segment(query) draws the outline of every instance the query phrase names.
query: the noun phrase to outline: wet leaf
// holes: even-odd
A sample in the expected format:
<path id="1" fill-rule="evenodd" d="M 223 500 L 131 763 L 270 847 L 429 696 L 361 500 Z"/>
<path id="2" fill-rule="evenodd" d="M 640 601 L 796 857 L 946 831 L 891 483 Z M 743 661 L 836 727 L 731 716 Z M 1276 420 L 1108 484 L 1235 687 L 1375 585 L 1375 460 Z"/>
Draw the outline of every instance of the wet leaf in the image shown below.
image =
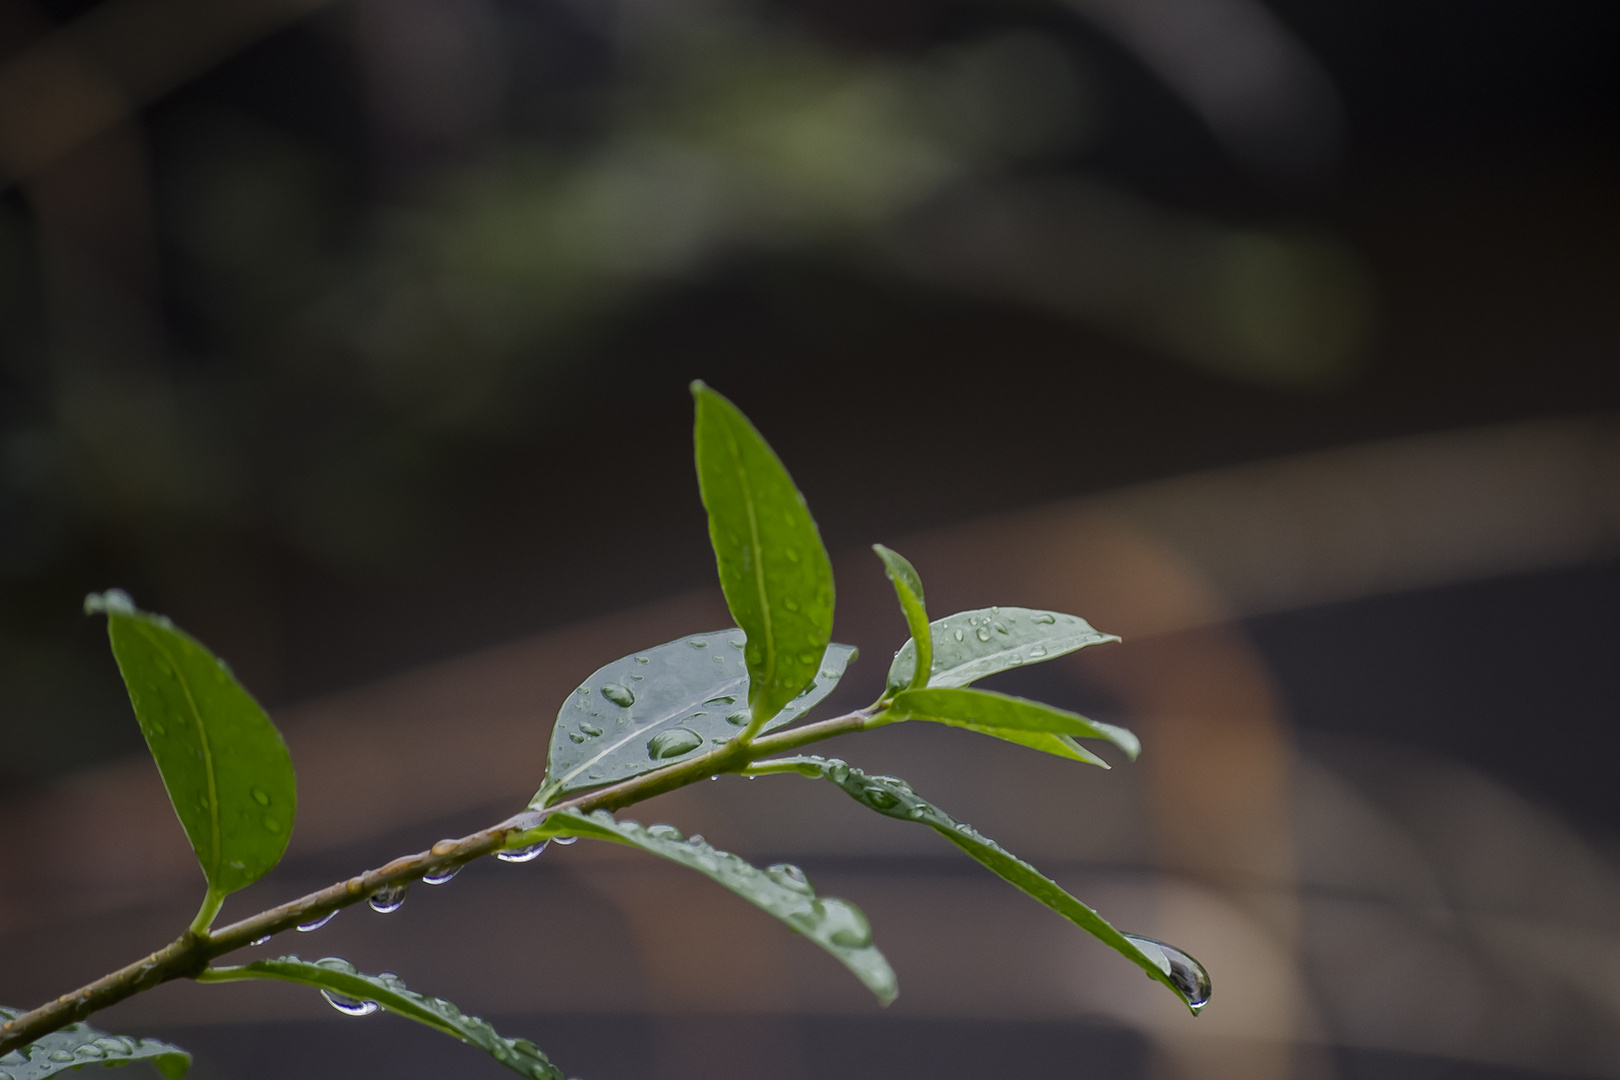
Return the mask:
<path id="1" fill-rule="evenodd" d="M 251 884 L 278 864 L 291 834 L 297 801 L 296 780 L 287 747 L 271 720 L 220 660 L 164 617 L 137 610 L 126 595 L 116 590 L 86 598 L 86 610 L 106 613 L 112 647 L 139 724 L 177 814 L 200 863 L 212 896 L 222 896 Z"/>
<path id="2" fill-rule="evenodd" d="M 312 962 L 291 955 L 238 966 L 209 968 L 197 978 L 199 982 L 223 982 L 254 979 L 287 981 L 320 989 L 339 1010 L 362 1016 L 367 1002 L 489 1052 L 502 1065 L 532 1080 L 564 1080 L 564 1076 L 531 1041 L 503 1037 L 484 1019 L 466 1014 L 448 1001 L 409 990 L 401 979 L 391 974 L 370 975 L 358 972 L 350 962 L 333 956 Z"/>
<path id="3" fill-rule="evenodd" d="M 70 1070 L 81 1069 L 88 1065 L 119 1066 L 138 1061 L 148 1061 L 170 1080 L 181 1080 L 191 1065 L 191 1054 L 177 1047 L 157 1040 L 110 1035 L 79 1021 L 66 1026 L 23 1047 L 0 1056 L 0 1080 L 39 1080 Z M 25 1010 L 0 1007 L 0 1020 L 14 1019 L 25 1014 Z"/>
<path id="4" fill-rule="evenodd" d="M 760 870 L 738 856 L 716 849 L 696 836 L 686 840 L 670 825 L 643 826 L 631 820 L 618 820 L 604 810 L 586 815 L 575 811 L 557 811 L 544 822 L 549 835 L 574 835 L 626 844 L 662 856 L 705 875 L 780 920 L 836 957 L 886 1006 L 898 995 L 896 977 L 883 955 L 871 943 L 871 930 L 864 915 L 853 905 L 836 897 L 817 897 L 805 875 L 795 867 L 781 864 Z"/>
<path id="5" fill-rule="evenodd" d="M 932 641 L 920 577 L 911 563 L 902 556 L 881 544 L 873 545 L 875 551 L 884 563 L 886 573 L 894 587 L 911 635 L 909 643 L 913 649 L 913 674 L 904 685 L 914 689 L 928 685 L 933 656 Z"/>
<path id="6" fill-rule="evenodd" d="M 927 825 L 994 873 L 1097 938 L 1141 968 L 1151 978 L 1166 986 L 1196 1014 L 1209 999 L 1209 978 L 1200 965 L 1184 953 L 1160 942 L 1121 933 L 1094 911 L 1035 869 L 968 825 L 957 820 L 916 794 L 905 781 L 889 776 L 872 776 L 839 760 L 806 756 L 757 762 L 752 771 L 762 774 L 791 771 L 828 780 L 865 806 L 887 816 Z M 1191 964 L 1191 973 L 1171 963 L 1167 950 Z"/>
<path id="7" fill-rule="evenodd" d="M 1072 742 L 1075 737 L 1108 740 L 1134 760 L 1140 750 L 1140 743 L 1129 729 L 1088 719 L 1084 716 L 1037 702 L 985 690 L 931 687 L 920 690 L 902 690 L 877 718 L 879 722 L 930 721 L 963 728 L 1074 758 L 1075 754 L 1052 748 L 1052 741 L 1086 756 L 1079 759 L 1105 764 Z"/>
<path id="8" fill-rule="evenodd" d="M 721 584 L 731 615 L 747 635 L 746 667 L 750 676 L 749 703 L 756 724 L 763 724 L 812 683 L 829 640 L 833 621 L 834 589 L 830 560 L 804 500 L 777 456 L 744 415 L 731 402 L 698 381 L 691 386 L 696 403 L 695 456 L 701 494 L 707 513 Z"/>
<path id="9" fill-rule="evenodd" d="M 930 623 L 934 669 L 927 683 L 930 688 L 964 686 L 992 674 L 1027 664 L 1045 661 L 1090 645 L 1121 640 L 1117 636 L 1100 632 L 1078 617 L 1055 612 L 1013 607 L 994 607 L 961 612 Z M 913 636 L 895 656 L 887 680 L 891 694 L 910 685 L 916 666 L 915 631 Z"/>
<path id="10" fill-rule="evenodd" d="M 687 637 L 623 658 L 601 668 L 568 697 L 559 712 L 551 740 L 546 780 L 531 805 L 539 806 L 569 792 L 628 779 L 714 748 L 739 734 L 750 720 L 747 704 L 750 681 L 743 659 L 744 635 L 738 628 Z M 833 644 L 826 648 L 812 685 L 785 705 L 763 729 L 773 730 L 800 718 L 832 691 L 857 653 L 852 646 Z"/>

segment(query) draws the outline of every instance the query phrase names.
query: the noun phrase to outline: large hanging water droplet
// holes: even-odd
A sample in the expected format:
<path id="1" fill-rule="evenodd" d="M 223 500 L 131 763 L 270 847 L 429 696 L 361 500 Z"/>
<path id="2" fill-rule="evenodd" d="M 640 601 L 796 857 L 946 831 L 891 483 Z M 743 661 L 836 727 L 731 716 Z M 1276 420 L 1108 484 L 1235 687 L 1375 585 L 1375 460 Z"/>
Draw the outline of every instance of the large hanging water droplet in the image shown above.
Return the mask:
<path id="1" fill-rule="evenodd" d="M 448 882 L 460 873 L 463 868 L 463 864 L 454 864 L 424 873 L 422 881 L 429 885 L 440 885 Z"/>
<path id="2" fill-rule="evenodd" d="M 780 863 L 767 867 L 765 871 L 766 876 L 779 885 L 801 895 L 813 895 L 813 889 L 807 876 L 801 868 L 792 864 Z"/>
<path id="3" fill-rule="evenodd" d="M 659 732 L 648 741 L 648 752 L 650 757 L 656 760 L 662 760 L 681 756 L 694 750 L 703 745 L 703 737 L 686 728 L 675 728 Z"/>
<path id="4" fill-rule="evenodd" d="M 1131 934 L 1122 935 L 1165 973 L 1195 1013 L 1206 1005 L 1212 993 L 1212 982 L 1206 970 L 1198 961 L 1176 947 L 1155 939 Z"/>
<path id="5" fill-rule="evenodd" d="M 602 696 L 613 703 L 621 707 L 629 707 L 634 704 L 635 696 L 630 689 L 619 683 L 611 683 L 601 687 Z"/>
<path id="6" fill-rule="evenodd" d="M 536 844 L 521 848 L 503 850 L 496 853 L 496 858 L 502 861 L 512 863 L 526 863 L 540 856 L 547 847 L 548 841 L 542 841 Z"/>
<path id="7" fill-rule="evenodd" d="M 834 945 L 851 948 L 862 948 L 870 945 L 872 936 L 870 926 L 864 915 L 850 903 L 837 898 L 820 898 L 812 903 L 812 909 L 828 939 Z"/>
<path id="8" fill-rule="evenodd" d="M 370 896 L 368 901 L 373 910 L 385 914 L 391 913 L 399 909 L 405 901 L 408 890 L 408 883 L 400 883 L 386 886 L 378 890 Z"/>
<path id="9" fill-rule="evenodd" d="M 334 1009 L 346 1015 L 355 1016 L 364 1016 L 376 1013 L 379 1009 L 379 1005 L 373 1001 L 367 1001 L 346 996 L 323 988 L 320 993 Z"/>
<path id="10" fill-rule="evenodd" d="M 338 911 L 334 910 L 311 921 L 297 925 L 297 930 L 303 932 L 311 932 L 320 929 L 334 918 Z"/>
<path id="11" fill-rule="evenodd" d="M 577 842 L 579 838 L 578 836 L 558 836 L 553 838 L 553 842 L 560 846 L 566 846 L 571 845 Z"/>

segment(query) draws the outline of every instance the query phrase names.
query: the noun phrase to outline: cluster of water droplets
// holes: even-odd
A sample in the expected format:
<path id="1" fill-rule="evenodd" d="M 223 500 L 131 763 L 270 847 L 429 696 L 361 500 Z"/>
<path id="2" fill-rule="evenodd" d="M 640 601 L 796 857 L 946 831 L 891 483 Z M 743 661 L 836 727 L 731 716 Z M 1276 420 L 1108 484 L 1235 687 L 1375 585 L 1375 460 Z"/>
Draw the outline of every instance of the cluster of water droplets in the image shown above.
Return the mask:
<path id="1" fill-rule="evenodd" d="M 75 1069 L 92 1064 L 112 1065 L 128 1063 L 143 1047 L 143 1041 L 99 1033 L 82 1022 L 70 1024 L 37 1042 L 0 1055 L 0 1080 L 16 1080 L 10 1069 L 20 1069 L 39 1059 L 58 1065 L 68 1065 Z M 0 1020 L 14 1019 L 24 1013 L 20 1010 L 0 1008 Z"/>

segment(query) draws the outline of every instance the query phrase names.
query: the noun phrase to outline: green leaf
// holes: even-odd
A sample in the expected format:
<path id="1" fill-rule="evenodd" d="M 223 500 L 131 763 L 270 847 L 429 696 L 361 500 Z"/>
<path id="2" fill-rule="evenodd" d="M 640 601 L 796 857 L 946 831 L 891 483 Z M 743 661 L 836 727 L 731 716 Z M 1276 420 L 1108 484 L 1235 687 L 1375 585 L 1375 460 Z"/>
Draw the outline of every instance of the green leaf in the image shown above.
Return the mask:
<path id="1" fill-rule="evenodd" d="M 86 611 L 107 613 L 111 645 L 141 729 L 175 809 L 205 874 L 214 909 L 221 897 L 253 883 L 278 863 L 289 841 L 297 803 L 296 782 L 286 743 L 263 710 L 235 679 L 226 665 L 166 618 L 137 610 L 126 594 L 113 590 L 86 598 Z"/>
<path id="2" fill-rule="evenodd" d="M 531 1041 L 502 1037 L 486 1020 L 464 1014 L 450 1002 L 411 991 L 393 974 L 370 975 L 358 972 L 350 962 L 333 956 L 310 962 L 291 955 L 238 966 L 208 968 L 197 977 L 198 982 L 224 982 L 258 978 L 285 981 L 318 988 L 335 1008 L 360 1016 L 380 1007 L 484 1050 L 506 1067 L 532 1080 L 564 1080 L 564 1076 Z"/>
<path id="3" fill-rule="evenodd" d="M 729 741 L 750 722 L 747 706 L 750 679 L 743 662 L 744 634 L 737 628 L 683 638 L 621 659 L 596 671 L 562 705 L 552 734 L 546 780 L 530 805 L 538 807 L 567 792 L 624 780 L 674 763 Z M 785 705 L 763 728 L 771 731 L 801 717 L 830 693 L 858 653 L 852 646 L 833 644 L 826 648 L 812 685 Z"/>
<path id="4" fill-rule="evenodd" d="M 170 1080 L 182 1080 L 191 1063 L 191 1054 L 161 1041 L 110 1035 L 77 1021 L 18 1049 L 0 1056 L 0 1080 L 40 1080 L 68 1070 L 80 1069 L 88 1065 L 121 1066 L 137 1061 L 148 1061 Z M 15 1019 L 27 1011 L 0 1007 L 0 1021 Z"/>
<path id="5" fill-rule="evenodd" d="M 747 635 L 746 662 L 750 679 L 749 702 L 756 730 L 812 683 L 831 635 L 835 591 L 830 560 L 803 497 L 776 455 L 743 414 L 725 398 L 696 381 L 691 388 L 696 401 L 695 456 L 702 500 L 705 505 L 722 589 L 733 618 Z"/>
<path id="6" fill-rule="evenodd" d="M 781 863 L 761 870 L 737 856 L 714 848 L 698 836 L 686 839 L 670 825 L 643 826 L 631 820 L 618 820 L 605 810 L 586 814 L 570 810 L 553 812 L 544 823 L 545 835 L 574 835 L 626 844 L 671 860 L 702 873 L 807 937 L 837 958 L 886 1006 L 898 993 L 894 972 L 880 951 L 872 945 L 870 924 L 855 905 L 835 897 L 817 897 L 807 877 L 796 867 Z"/>
<path id="7" fill-rule="evenodd" d="M 915 689 L 927 685 L 933 661 L 933 647 L 920 577 L 910 562 L 896 552 L 879 543 L 872 547 L 884 563 L 886 573 L 894 587 L 911 635 L 913 674 L 905 685 Z"/>
<path id="8" fill-rule="evenodd" d="M 1093 644 L 1120 641 L 1117 636 L 1099 632 L 1079 617 L 1053 612 L 1014 607 L 994 607 L 960 612 L 930 623 L 933 652 L 933 671 L 926 685 L 933 687 L 962 687 L 987 676 L 1028 663 L 1039 663 Z M 895 657 L 887 679 L 890 694 L 912 685 L 916 665 L 916 630 Z"/>
<path id="9" fill-rule="evenodd" d="M 808 756 L 758 761 L 748 772 L 761 775 L 790 771 L 830 781 L 867 807 L 892 818 L 925 824 L 1005 880 L 1057 912 L 1139 966 L 1151 978 L 1170 988 L 1196 1015 L 1210 997 L 1210 980 L 1202 965 L 1181 950 L 1153 939 L 1119 932 L 1099 914 L 1035 869 L 968 825 L 957 820 L 916 794 L 905 781 L 889 776 L 871 776 L 839 760 Z"/>
<path id="10" fill-rule="evenodd" d="M 1105 739 L 1134 759 L 1141 749 L 1136 736 L 1125 728 L 1088 719 L 1084 716 L 1037 702 L 985 690 L 931 687 L 920 690 L 905 690 L 897 694 L 876 720 L 883 723 L 916 720 L 937 722 L 971 730 L 1072 757 L 1072 753 L 1051 749 L 1044 739 L 1029 736 L 1057 736 L 1070 738 L 1064 746 L 1079 750 L 1072 737 Z M 1090 758 L 1094 763 L 1103 764 L 1100 759 Z"/>

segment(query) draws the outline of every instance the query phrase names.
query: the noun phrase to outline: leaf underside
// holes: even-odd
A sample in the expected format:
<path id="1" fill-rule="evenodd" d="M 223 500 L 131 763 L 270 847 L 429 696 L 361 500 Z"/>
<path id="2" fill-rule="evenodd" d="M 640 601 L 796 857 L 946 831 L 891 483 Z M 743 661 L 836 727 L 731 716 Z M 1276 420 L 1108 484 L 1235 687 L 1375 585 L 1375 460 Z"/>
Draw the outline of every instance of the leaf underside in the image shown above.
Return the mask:
<path id="1" fill-rule="evenodd" d="M 91 598 L 86 607 L 107 612 L 110 641 L 138 722 L 178 816 L 212 891 L 222 896 L 251 884 L 278 864 L 291 835 L 297 800 L 295 775 L 285 742 L 264 711 L 214 655 L 164 617 L 137 611 L 122 593 Z"/>
<path id="2" fill-rule="evenodd" d="M 198 981 L 223 982 L 250 979 L 267 979 L 290 982 L 325 990 L 357 1003 L 372 1002 L 385 1009 L 484 1050 L 504 1066 L 532 1080 L 564 1080 L 564 1076 L 535 1045 L 527 1040 L 502 1037 L 486 1020 L 466 1014 L 450 1002 L 409 990 L 401 979 L 390 974 L 370 975 L 358 972 L 351 963 L 338 957 L 309 962 L 292 955 L 234 967 L 210 968 Z"/>
<path id="3" fill-rule="evenodd" d="M 16 1050 L 0 1055 L 0 1077 L 8 1076 L 16 1080 L 37 1080 L 90 1065 L 119 1066 L 138 1061 L 148 1061 L 170 1080 L 182 1080 L 191 1063 L 191 1054 L 177 1047 L 157 1040 L 110 1035 L 80 1022 L 66 1026 Z M 0 1022 L 24 1015 L 25 1010 L 0 1007 Z"/>
<path id="4" fill-rule="evenodd" d="M 1062 613 L 1014 607 L 994 607 L 960 612 L 930 623 L 934 666 L 927 683 L 930 688 L 965 686 L 984 677 L 1030 663 L 1039 663 L 1093 644 L 1120 641 L 1117 636 L 1099 632 L 1082 618 Z M 910 685 L 916 666 L 916 640 L 908 639 L 892 661 L 887 683 L 891 695 Z"/>
<path id="5" fill-rule="evenodd" d="M 739 628 L 688 637 L 619 659 L 593 673 L 563 704 L 553 728 L 545 783 L 531 805 L 538 806 L 569 792 L 632 778 L 709 750 L 734 738 L 749 722 L 748 695 L 750 682 L 742 654 L 747 639 Z M 857 653 L 852 646 L 833 644 L 826 648 L 812 685 L 786 704 L 762 730 L 773 730 L 800 718 L 832 691 Z"/>
<path id="6" fill-rule="evenodd" d="M 815 942 L 839 960 L 886 1006 L 898 993 L 894 972 L 880 951 L 871 944 L 871 932 L 865 916 L 851 903 L 834 897 L 817 897 L 805 876 L 794 867 L 774 866 L 762 871 L 738 856 L 716 849 L 698 837 L 683 839 L 678 831 L 667 825 L 642 826 L 631 820 L 618 820 L 604 810 L 586 814 L 571 810 L 554 812 L 545 822 L 552 835 L 575 835 L 629 845 L 671 860 L 703 874 Z"/>
<path id="7" fill-rule="evenodd" d="M 862 804 L 886 816 L 927 825 L 1003 879 L 1083 929 L 1140 967 L 1148 976 L 1166 986 L 1196 1014 L 1207 999 L 1207 975 L 1198 967 L 1205 988 L 1204 999 L 1194 1002 L 1176 982 L 1158 942 L 1140 946 L 1040 872 L 970 826 L 960 822 L 916 794 L 904 781 L 888 776 L 872 776 L 837 759 L 805 756 L 764 761 L 757 764 L 779 772 L 790 766 L 803 775 L 828 780 Z"/>
<path id="8" fill-rule="evenodd" d="M 828 554 L 804 500 L 784 466 L 756 429 L 731 402 L 699 382 L 692 385 L 696 406 L 694 436 L 696 466 L 722 589 L 734 621 L 747 633 L 746 662 L 750 678 L 749 705 L 756 723 L 765 723 L 812 682 L 831 636 L 835 588 Z"/>

